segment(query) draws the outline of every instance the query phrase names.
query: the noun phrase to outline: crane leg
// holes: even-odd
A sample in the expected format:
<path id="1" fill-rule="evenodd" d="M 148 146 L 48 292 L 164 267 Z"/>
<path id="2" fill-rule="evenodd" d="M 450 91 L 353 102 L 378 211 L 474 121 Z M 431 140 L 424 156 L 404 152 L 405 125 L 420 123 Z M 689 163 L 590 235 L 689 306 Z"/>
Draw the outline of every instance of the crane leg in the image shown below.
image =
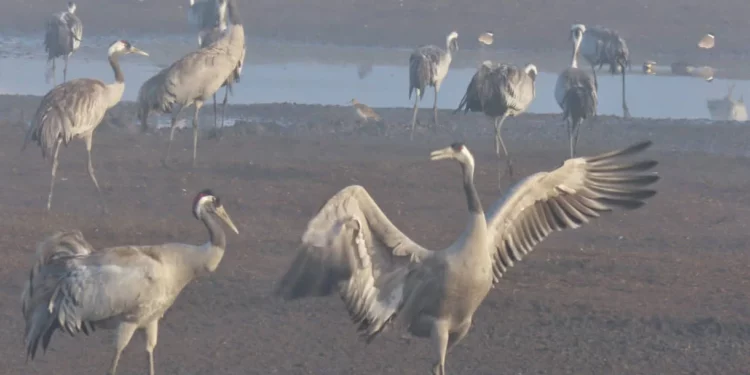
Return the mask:
<path id="1" fill-rule="evenodd" d="M 171 116 L 170 129 L 170 135 L 166 152 L 162 164 L 166 167 L 168 167 L 170 151 L 173 140 L 176 127 L 177 118 L 179 114 L 179 111 L 173 111 Z"/>
<path id="2" fill-rule="evenodd" d="M 197 150 L 198 134 L 199 130 L 198 125 L 198 118 L 200 109 L 204 103 L 201 101 L 195 101 L 194 105 L 195 109 L 193 121 L 193 167 L 196 167 Z"/>
<path id="3" fill-rule="evenodd" d="M 91 179 L 95 186 L 99 196 L 101 203 L 104 214 L 108 213 L 105 201 L 97 181 L 95 177 L 94 171 L 92 163 L 91 153 L 92 145 L 92 134 L 90 134 L 84 138 L 86 146 L 87 154 L 87 169 Z"/>
<path id="4" fill-rule="evenodd" d="M 418 107 L 418 102 L 420 98 L 421 90 L 417 89 L 413 110 L 413 115 L 411 127 L 410 140 L 413 140 L 413 138 L 415 127 L 417 117 Z"/>
<path id="5" fill-rule="evenodd" d="M 67 54 L 63 56 L 64 62 L 64 69 L 63 67 L 64 81 L 62 82 L 66 82 L 67 80 L 67 73 L 68 61 L 69 55 Z"/>
<path id="6" fill-rule="evenodd" d="M 217 128 L 218 126 L 217 110 L 216 93 L 214 93 L 213 96 L 213 103 L 214 121 L 214 127 Z"/>
<path id="7" fill-rule="evenodd" d="M 598 95 L 598 83 L 596 71 L 594 65 L 591 65 L 593 77 L 594 78 L 595 88 Z"/>
<path id="8" fill-rule="evenodd" d="M 458 327 L 456 331 L 450 333 L 446 351 L 447 354 L 454 348 L 456 344 L 464 338 L 468 332 L 471 326 L 472 320 L 467 320 Z"/>
<path id="9" fill-rule="evenodd" d="M 146 340 L 146 350 L 148 358 L 149 366 L 149 375 L 155 375 L 153 351 L 157 343 L 158 333 L 158 320 L 154 320 L 146 326 L 145 330 Z"/>
<path id="10" fill-rule="evenodd" d="M 130 323 L 120 323 L 117 330 L 115 342 L 116 344 L 116 350 L 108 375 L 116 375 L 117 366 L 122 352 L 127 345 L 130 341 L 134 333 L 137 328 L 137 325 Z"/>
<path id="11" fill-rule="evenodd" d="M 47 206 L 47 211 L 49 211 L 51 207 L 51 203 L 53 194 L 56 172 L 58 165 L 58 156 L 59 150 L 62 140 L 61 138 L 56 141 L 53 157 L 53 160 L 51 174 L 50 193 L 49 191 Z"/>
<path id="12" fill-rule="evenodd" d="M 225 93 L 222 105 L 222 106 L 221 126 L 222 130 L 225 125 L 225 117 L 226 109 L 228 101 L 228 95 L 231 88 L 231 86 L 227 85 L 225 91 Z"/>
<path id="13" fill-rule="evenodd" d="M 437 130 L 438 126 L 438 112 L 437 105 L 439 88 L 440 84 L 436 84 L 435 86 L 434 105 L 433 104 L 434 120 L 435 130 Z"/>
<path id="14" fill-rule="evenodd" d="M 623 117 L 625 118 L 629 118 L 631 117 L 626 101 L 626 95 L 625 70 L 625 66 L 621 66 L 622 70 L 622 99 Z"/>
<path id="15" fill-rule="evenodd" d="M 506 163 L 507 167 L 506 172 L 509 176 L 513 176 L 512 162 L 510 156 L 504 143 L 501 136 L 501 132 L 502 126 L 508 115 L 506 114 L 501 117 L 495 119 L 495 142 L 496 154 L 499 160 L 499 150 L 501 146 L 506 157 Z M 499 180 L 504 176 L 500 174 L 499 168 L 500 170 L 499 164 L 498 167 Z"/>
<path id="16" fill-rule="evenodd" d="M 53 86 L 56 86 L 56 69 L 55 58 L 53 58 L 52 61 L 52 76 Z"/>
<path id="17" fill-rule="evenodd" d="M 435 321 L 432 328 L 431 337 L 435 346 L 436 353 L 438 357 L 432 371 L 434 375 L 445 375 L 445 358 L 450 335 L 447 324 L 445 322 Z"/>

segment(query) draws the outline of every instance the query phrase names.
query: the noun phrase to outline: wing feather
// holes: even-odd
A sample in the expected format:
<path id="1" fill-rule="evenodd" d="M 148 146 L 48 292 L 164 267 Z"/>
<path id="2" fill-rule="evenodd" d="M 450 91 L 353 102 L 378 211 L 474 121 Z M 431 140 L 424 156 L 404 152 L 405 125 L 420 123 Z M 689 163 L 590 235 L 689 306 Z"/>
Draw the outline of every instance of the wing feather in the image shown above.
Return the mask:
<path id="1" fill-rule="evenodd" d="M 416 244 L 392 224 L 363 187 L 354 185 L 345 188 L 329 199 L 310 222 L 302 238 L 302 243 L 292 264 L 281 280 L 276 293 L 287 299 L 295 299 L 310 296 L 325 296 L 338 291 L 354 323 L 359 325 L 359 331 L 369 340 L 375 337 L 396 315 L 405 300 L 405 282 L 413 265 L 430 256 L 432 252 Z"/>
<path id="2" fill-rule="evenodd" d="M 645 172 L 657 165 L 656 161 L 625 162 L 622 158 L 638 153 L 650 146 L 651 142 L 647 141 L 622 149 L 592 157 L 568 159 L 560 168 L 550 172 L 537 173 L 520 182 L 486 214 L 492 245 L 494 279 L 497 283 L 504 273 L 552 232 L 577 228 L 615 207 L 633 209 L 643 205 L 645 200 L 655 195 L 657 191 L 646 188 L 660 179 L 657 174 Z"/>

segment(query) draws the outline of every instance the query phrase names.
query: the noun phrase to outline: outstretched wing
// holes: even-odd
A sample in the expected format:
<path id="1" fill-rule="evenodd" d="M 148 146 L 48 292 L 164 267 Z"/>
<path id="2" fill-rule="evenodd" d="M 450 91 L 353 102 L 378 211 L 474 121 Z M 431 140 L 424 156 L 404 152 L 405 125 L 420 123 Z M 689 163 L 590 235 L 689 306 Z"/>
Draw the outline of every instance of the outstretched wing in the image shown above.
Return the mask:
<path id="1" fill-rule="evenodd" d="M 337 290 L 344 301 L 353 321 L 360 325 L 359 330 L 370 339 L 381 331 L 402 305 L 404 298 L 404 281 L 409 271 L 409 264 L 428 257 L 432 252 L 416 244 L 394 226 L 384 214 L 363 187 L 354 185 L 342 189 L 327 202 L 310 222 L 302 238 L 302 244 L 292 264 L 280 282 L 276 293 L 289 300 L 309 296 L 326 296 Z"/>
<path id="2" fill-rule="evenodd" d="M 642 151 L 652 144 L 648 140 L 631 146 L 627 148 L 595 156 L 569 159 L 559 168 L 553 171 L 537 173 L 521 181 L 489 210 L 486 215 L 493 252 L 494 282 L 498 282 L 504 273 L 552 232 L 576 228 L 599 216 L 601 212 L 609 211 L 614 207 L 634 209 L 643 205 L 645 200 L 656 194 L 655 190 L 645 188 L 659 179 L 655 173 L 644 173 L 656 165 L 657 161 L 624 162 L 622 158 Z"/>

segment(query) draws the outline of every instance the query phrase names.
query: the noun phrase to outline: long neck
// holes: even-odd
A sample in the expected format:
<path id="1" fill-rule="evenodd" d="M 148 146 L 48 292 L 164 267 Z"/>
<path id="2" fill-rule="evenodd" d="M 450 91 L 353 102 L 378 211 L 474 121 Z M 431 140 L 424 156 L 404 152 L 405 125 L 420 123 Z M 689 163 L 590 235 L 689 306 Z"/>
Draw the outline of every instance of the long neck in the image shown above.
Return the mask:
<path id="1" fill-rule="evenodd" d="M 465 193 L 466 195 L 468 208 L 470 213 L 474 214 L 478 214 L 483 212 L 482 205 L 474 184 L 473 178 L 474 172 L 474 165 L 469 163 L 461 163 L 463 174 L 463 180 Z"/>
<path id="2" fill-rule="evenodd" d="M 574 39 L 574 46 L 573 50 L 571 67 L 574 68 L 578 68 L 577 64 L 577 60 L 579 52 L 579 49 L 581 41 L 579 38 L 575 38 L 577 39 Z"/>
<path id="3" fill-rule="evenodd" d="M 226 248 L 226 239 L 224 231 L 214 215 L 213 214 L 204 212 L 201 216 L 201 219 L 208 230 L 209 238 L 209 242 L 205 245 L 203 256 L 199 257 L 199 264 L 195 264 L 196 267 L 201 267 L 210 272 L 215 271 L 222 259 Z"/>
<path id="4" fill-rule="evenodd" d="M 238 11 L 234 0 L 227 0 L 227 12 L 229 20 L 229 23 L 233 25 L 242 25 L 242 21 Z"/>
<path id="5" fill-rule="evenodd" d="M 124 83 L 124 76 L 120 67 L 118 55 L 117 54 L 113 54 L 109 56 L 109 61 L 112 68 L 114 72 L 115 77 L 115 81 L 119 83 Z"/>

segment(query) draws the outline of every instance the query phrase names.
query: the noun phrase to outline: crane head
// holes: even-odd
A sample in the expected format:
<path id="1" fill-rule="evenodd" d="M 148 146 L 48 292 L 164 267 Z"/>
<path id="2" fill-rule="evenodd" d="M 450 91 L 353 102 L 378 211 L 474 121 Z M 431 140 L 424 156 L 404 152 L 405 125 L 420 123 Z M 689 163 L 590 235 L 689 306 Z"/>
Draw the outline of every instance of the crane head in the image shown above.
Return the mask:
<path id="1" fill-rule="evenodd" d="M 571 27 L 570 32 L 570 36 L 571 40 L 578 40 L 582 38 L 584 33 L 586 32 L 586 28 L 585 25 L 581 24 L 573 24 Z"/>
<path id="2" fill-rule="evenodd" d="M 524 72 L 528 75 L 534 80 L 535 80 L 538 74 L 538 70 L 536 66 L 533 64 L 530 63 L 526 65 L 524 69 Z"/>
<path id="3" fill-rule="evenodd" d="M 209 214 L 214 214 L 218 217 L 236 233 L 240 233 L 223 207 L 219 198 L 209 189 L 204 189 L 198 193 L 194 199 L 193 206 L 193 213 L 195 218 L 200 220 L 202 215 Z"/>
<path id="4" fill-rule="evenodd" d="M 146 52 L 139 49 L 135 47 L 129 42 L 125 40 L 118 40 L 110 45 L 108 52 L 109 56 L 117 55 L 117 56 L 134 53 L 135 54 L 139 54 L 145 56 L 150 56 Z"/>
<path id="5" fill-rule="evenodd" d="M 453 52 L 458 50 L 458 41 L 457 43 L 458 34 L 456 31 L 453 31 L 447 36 L 446 40 L 446 44 L 449 51 Z"/>
<path id="6" fill-rule="evenodd" d="M 457 160 L 461 164 L 471 166 L 473 169 L 474 163 L 474 159 L 472 154 L 464 144 L 460 142 L 455 142 L 448 147 L 431 152 L 430 159 L 434 161 L 435 160 L 452 159 Z"/>
<path id="7" fill-rule="evenodd" d="M 75 13 L 77 6 L 75 2 L 70 1 L 67 5 L 69 14 L 70 13 Z"/>

